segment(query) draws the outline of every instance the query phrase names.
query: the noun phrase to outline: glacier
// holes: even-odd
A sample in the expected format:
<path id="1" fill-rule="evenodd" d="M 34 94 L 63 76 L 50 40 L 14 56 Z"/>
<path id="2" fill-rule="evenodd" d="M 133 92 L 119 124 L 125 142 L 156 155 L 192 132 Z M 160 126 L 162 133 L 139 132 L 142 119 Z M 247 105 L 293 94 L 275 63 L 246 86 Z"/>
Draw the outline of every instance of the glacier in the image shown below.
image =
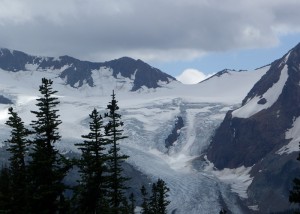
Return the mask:
<path id="1" fill-rule="evenodd" d="M 240 105 L 242 100 L 253 85 L 267 70 L 261 69 L 249 72 L 235 72 L 231 71 L 220 76 L 214 76 L 207 80 L 195 85 L 184 85 L 174 81 L 156 89 L 143 88 L 134 92 L 129 92 L 127 86 L 132 84 L 132 78 L 124 78 L 120 75 L 117 79 L 110 77 L 111 70 L 105 70 L 92 71 L 95 78 L 95 86 L 91 87 L 86 84 L 79 88 L 75 88 L 65 84 L 64 80 L 57 77 L 59 70 L 28 71 L 10 72 L 1 70 L 2 76 L 0 80 L 0 93 L 13 101 L 14 105 L 0 105 L 0 116 L 1 142 L 7 139 L 9 131 L 5 124 L 8 117 L 7 110 L 9 106 L 13 106 L 27 126 L 33 119 L 33 115 L 29 112 L 36 109 L 35 100 L 39 95 L 38 88 L 42 77 L 51 78 L 54 82 L 53 88 L 58 91 L 58 96 L 61 102 L 59 108 L 60 118 L 63 122 L 60 127 L 62 139 L 58 147 L 61 151 L 71 151 L 78 152 L 74 144 L 83 140 L 79 137 L 88 132 L 88 115 L 95 107 L 103 114 L 110 99 L 110 93 L 114 89 L 116 93 L 121 115 L 125 125 L 124 130 L 128 138 L 120 143 L 122 153 L 130 156 L 128 163 L 135 167 L 154 181 L 158 178 L 165 180 L 170 190 L 170 198 L 169 212 L 178 214 L 191 213 L 218 213 L 222 207 L 229 207 L 232 213 L 244 213 L 245 209 L 240 202 L 243 198 L 247 197 L 246 192 L 247 186 L 251 183 L 251 179 L 244 169 L 243 180 L 239 175 L 240 171 L 227 171 L 225 175 L 230 177 L 230 182 L 224 181 L 224 173 L 216 171 L 204 157 L 214 131 L 222 121 L 227 111 L 237 109 Z M 177 140 L 171 148 L 165 148 L 165 140 L 172 131 L 175 119 L 179 116 L 183 118 L 184 125 Z M 242 193 L 237 190 L 239 183 Z M 34 69 L 34 65 L 26 67 Z"/>

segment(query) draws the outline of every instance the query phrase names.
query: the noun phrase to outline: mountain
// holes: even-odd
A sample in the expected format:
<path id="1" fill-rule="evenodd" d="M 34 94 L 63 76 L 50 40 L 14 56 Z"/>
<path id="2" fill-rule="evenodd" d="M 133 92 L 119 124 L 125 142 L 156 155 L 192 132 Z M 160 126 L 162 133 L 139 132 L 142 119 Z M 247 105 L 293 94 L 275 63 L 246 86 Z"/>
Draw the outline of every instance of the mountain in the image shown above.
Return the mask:
<path id="1" fill-rule="evenodd" d="M 293 178 L 299 175 L 300 167 L 296 160 L 296 151 L 299 151 L 300 127 L 300 84 L 300 43 L 298 45 L 282 57 L 271 64 L 269 69 L 263 77 L 256 83 L 243 100 L 240 108 L 228 112 L 224 120 L 216 131 L 208 150 L 207 157 L 219 169 L 245 167 L 251 167 L 250 173 L 253 178 L 252 184 L 248 188 L 249 201 L 254 201 L 261 212 L 277 212 L 289 208 L 289 203 L 287 200 Z"/>
<path id="2" fill-rule="evenodd" d="M 69 56 L 61 56 L 57 58 L 51 57 L 42 57 L 32 56 L 22 52 L 3 48 L 0 51 L 0 68 L 4 70 L 14 72 L 32 70 L 55 70 L 59 71 L 59 77 L 65 80 L 65 83 L 73 87 L 82 87 L 85 83 L 92 87 L 95 85 L 95 80 L 93 76 L 97 73 L 101 76 L 105 71 L 110 72 L 113 77 L 121 84 L 129 81 L 132 84 L 131 91 L 136 91 L 145 87 L 154 89 L 160 87 L 162 83 L 168 84 L 172 81 L 175 81 L 175 78 L 163 72 L 158 69 L 154 68 L 140 60 L 136 60 L 126 57 L 102 63 L 97 63 L 79 60 Z"/>
<path id="3" fill-rule="evenodd" d="M 35 103 L 39 95 L 38 88 L 43 77 L 50 78 L 54 81 L 53 89 L 57 90 L 60 101 L 59 112 L 62 122 L 60 129 L 62 140 L 57 146 L 64 153 L 79 153 L 74 144 L 82 141 L 81 135 L 88 133 L 88 115 L 95 107 L 103 114 L 109 101 L 112 90 L 116 92 L 127 138 L 120 144 L 122 152 L 130 156 L 127 162 L 129 170 L 134 171 L 135 182 L 147 184 L 160 178 L 165 180 L 170 190 L 170 198 L 169 213 L 208 213 L 219 213 L 221 208 L 226 208 L 233 213 L 249 213 L 256 212 L 265 213 L 272 209 L 268 205 L 273 202 L 274 210 L 285 210 L 288 206 L 288 202 L 280 202 L 287 199 L 287 192 L 291 183 L 290 179 L 299 169 L 295 160 L 297 147 L 296 137 L 297 131 L 291 127 L 297 125 L 297 106 L 291 105 L 298 100 L 293 91 L 283 95 L 287 97 L 268 116 L 254 116 L 269 111 L 272 103 L 276 103 L 287 83 L 292 82 L 293 87 L 289 86 L 289 92 L 294 90 L 299 82 L 296 70 L 299 68 L 296 47 L 289 54 L 269 65 L 253 71 L 245 71 L 223 70 L 207 80 L 195 85 L 184 85 L 168 75 L 139 60 L 134 60 L 127 57 L 103 63 L 95 63 L 83 61 L 67 56 L 55 58 L 49 57 L 36 57 L 17 51 L 0 49 L 0 95 L 5 98 L 0 107 L 0 143 L 9 138 L 9 130 L 5 123 L 8 117 L 7 110 L 12 105 L 28 127 L 34 118 L 30 111 L 36 109 Z M 268 121 L 262 121 L 260 117 L 271 122 L 277 130 L 290 130 L 281 134 L 275 133 L 284 140 L 277 140 L 273 146 L 260 136 L 269 134 L 254 132 L 261 128 L 272 131 L 268 124 L 258 126 Z M 230 141 L 236 135 L 240 137 L 255 139 L 261 137 L 264 144 L 250 143 L 243 147 Z M 290 124 L 289 118 L 293 118 L 294 123 Z M 281 123 L 276 126 L 278 117 Z M 139 191 L 137 184 L 134 191 Z M 269 181 L 272 176 L 277 179 Z M 244 123 L 249 126 L 243 129 Z M 272 200 L 273 193 L 277 198 Z M 290 71 L 294 66 L 296 71 Z M 271 115 L 275 115 L 272 121 Z"/>

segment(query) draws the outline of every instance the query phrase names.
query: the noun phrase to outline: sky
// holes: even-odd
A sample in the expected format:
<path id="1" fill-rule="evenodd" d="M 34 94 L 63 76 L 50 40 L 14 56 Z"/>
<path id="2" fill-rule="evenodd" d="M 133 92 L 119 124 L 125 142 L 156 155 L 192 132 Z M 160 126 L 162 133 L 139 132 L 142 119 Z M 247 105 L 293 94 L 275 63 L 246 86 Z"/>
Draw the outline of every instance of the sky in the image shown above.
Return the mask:
<path id="1" fill-rule="evenodd" d="M 100 62 L 111 60 L 126 56 L 142 60 L 159 69 L 188 83 L 202 79 L 225 68 L 240 70 L 251 70 L 270 63 L 284 54 L 300 42 L 300 0 L 245 0 L 241 1 L 233 0 L 94 0 L 0 0 L 0 47 L 23 51 L 32 55 L 47 56 L 54 56 L 69 55 L 79 59 Z"/>

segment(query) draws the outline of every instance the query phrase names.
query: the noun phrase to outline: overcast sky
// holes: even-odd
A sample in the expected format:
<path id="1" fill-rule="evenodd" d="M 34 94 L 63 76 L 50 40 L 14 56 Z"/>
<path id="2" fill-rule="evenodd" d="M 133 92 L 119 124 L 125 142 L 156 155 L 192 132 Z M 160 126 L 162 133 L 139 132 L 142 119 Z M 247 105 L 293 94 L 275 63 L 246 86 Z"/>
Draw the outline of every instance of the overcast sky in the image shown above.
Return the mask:
<path id="1" fill-rule="evenodd" d="M 212 73 L 224 68 L 243 69 L 251 69 L 271 62 L 300 42 L 300 0 L 155 0 L 16 0 L 0 0 L 0 46 L 23 51 L 35 55 L 53 56 L 70 55 L 80 59 L 95 61 L 104 61 L 126 56 L 143 60 L 174 76 L 178 75 L 186 69 L 197 69 L 207 74 Z"/>

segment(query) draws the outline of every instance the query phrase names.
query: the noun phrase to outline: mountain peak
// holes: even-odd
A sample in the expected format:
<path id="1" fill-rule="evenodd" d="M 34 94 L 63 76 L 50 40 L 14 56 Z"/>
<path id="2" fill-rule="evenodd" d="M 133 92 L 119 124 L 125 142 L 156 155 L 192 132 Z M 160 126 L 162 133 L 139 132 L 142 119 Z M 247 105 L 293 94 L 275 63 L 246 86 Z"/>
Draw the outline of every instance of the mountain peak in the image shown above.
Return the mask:
<path id="1" fill-rule="evenodd" d="M 99 71 L 103 68 L 109 68 L 112 72 L 112 76 L 117 80 L 121 77 L 127 79 L 132 82 L 133 80 L 131 91 L 135 91 L 144 87 L 149 88 L 155 88 L 160 87 L 160 82 L 170 83 L 172 81 L 176 81 L 175 78 L 155 68 L 140 60 L 136 60 L 129 57 L 124 57 L 110 61 L 104 62 L 96 62 L 82 61 L 67 55 L 61 56 L 57 58 L 51 57 L 42 57 L 32 56 L 20 51 L 11 50 L 4 48 L 0 48 L 0 68 L 4 70 L 16 72 L 23 70 L 25 72 L 28 68 L 37 70 L 48 71 L 55 70 L 60 72 L 59 77 L 65 80 L 66 84 L 77 88 L 83 86 L 83 84 L 87 84 L 92 88 L 96 84 L 92 74 L 96 71 Z"/>
<path id="2" fill-rule="evenodd" d="M 212 148 L 219 147 L 214 152 L 211 148 L 209 158 L 214 161 L 219 168 L 230 167 L 235 167 L 243 165 L 250 166 L 257 163 L 260 159 L 273 150 L 281 147 L 288 141 L 285 138 L 285 132 L 292 127 L 294 122 L 300 115 L 300 88 L 299 84 L 300 80 L 300 43 L 298 45 L 282 57 L 271 64 L 267 72 L 262 77 L 253 87 L 244 99 L 240 108 L 228 113 L 222 124 L 216 133 L 212 144 Z M 234 149 L 237 153 L 228 152 L 224 152 L 223 147 Z M 250 148 L 256 154 L 246 154 L 247 151 L 243 148 Z M 217 160 L 220 155 L 226 157 L 226 161 Z"/>
<path id="3" fill-rule="evenodd" d="M 104 66 L 111 67 L 113 70 L 113 76 L 116 77 L 120 73 L 123 77 L 131 79 L 134 75 L 135 76 L 134 81 L 134 85 L 132 89 L 132 91 L 136 91 L 144 86 L 148 88 L 155 88 L 160 87 L 159 85 L 159 81 L 168 83 L 172 81 L 176 81 L 176 79 L 168 74 L 164 73 L 158 69 L 153 67 L 139 59 L 135 60 L 129 57 L 123 57 L 118 59 L 110 61 L 103 63 Z"/>
<path id="4" fill-rule="evenodd" d="M 300 48 L 300 42 L 293 48 L 291 49 L 294 50 L 298 50 L 299 52 Z"/>

